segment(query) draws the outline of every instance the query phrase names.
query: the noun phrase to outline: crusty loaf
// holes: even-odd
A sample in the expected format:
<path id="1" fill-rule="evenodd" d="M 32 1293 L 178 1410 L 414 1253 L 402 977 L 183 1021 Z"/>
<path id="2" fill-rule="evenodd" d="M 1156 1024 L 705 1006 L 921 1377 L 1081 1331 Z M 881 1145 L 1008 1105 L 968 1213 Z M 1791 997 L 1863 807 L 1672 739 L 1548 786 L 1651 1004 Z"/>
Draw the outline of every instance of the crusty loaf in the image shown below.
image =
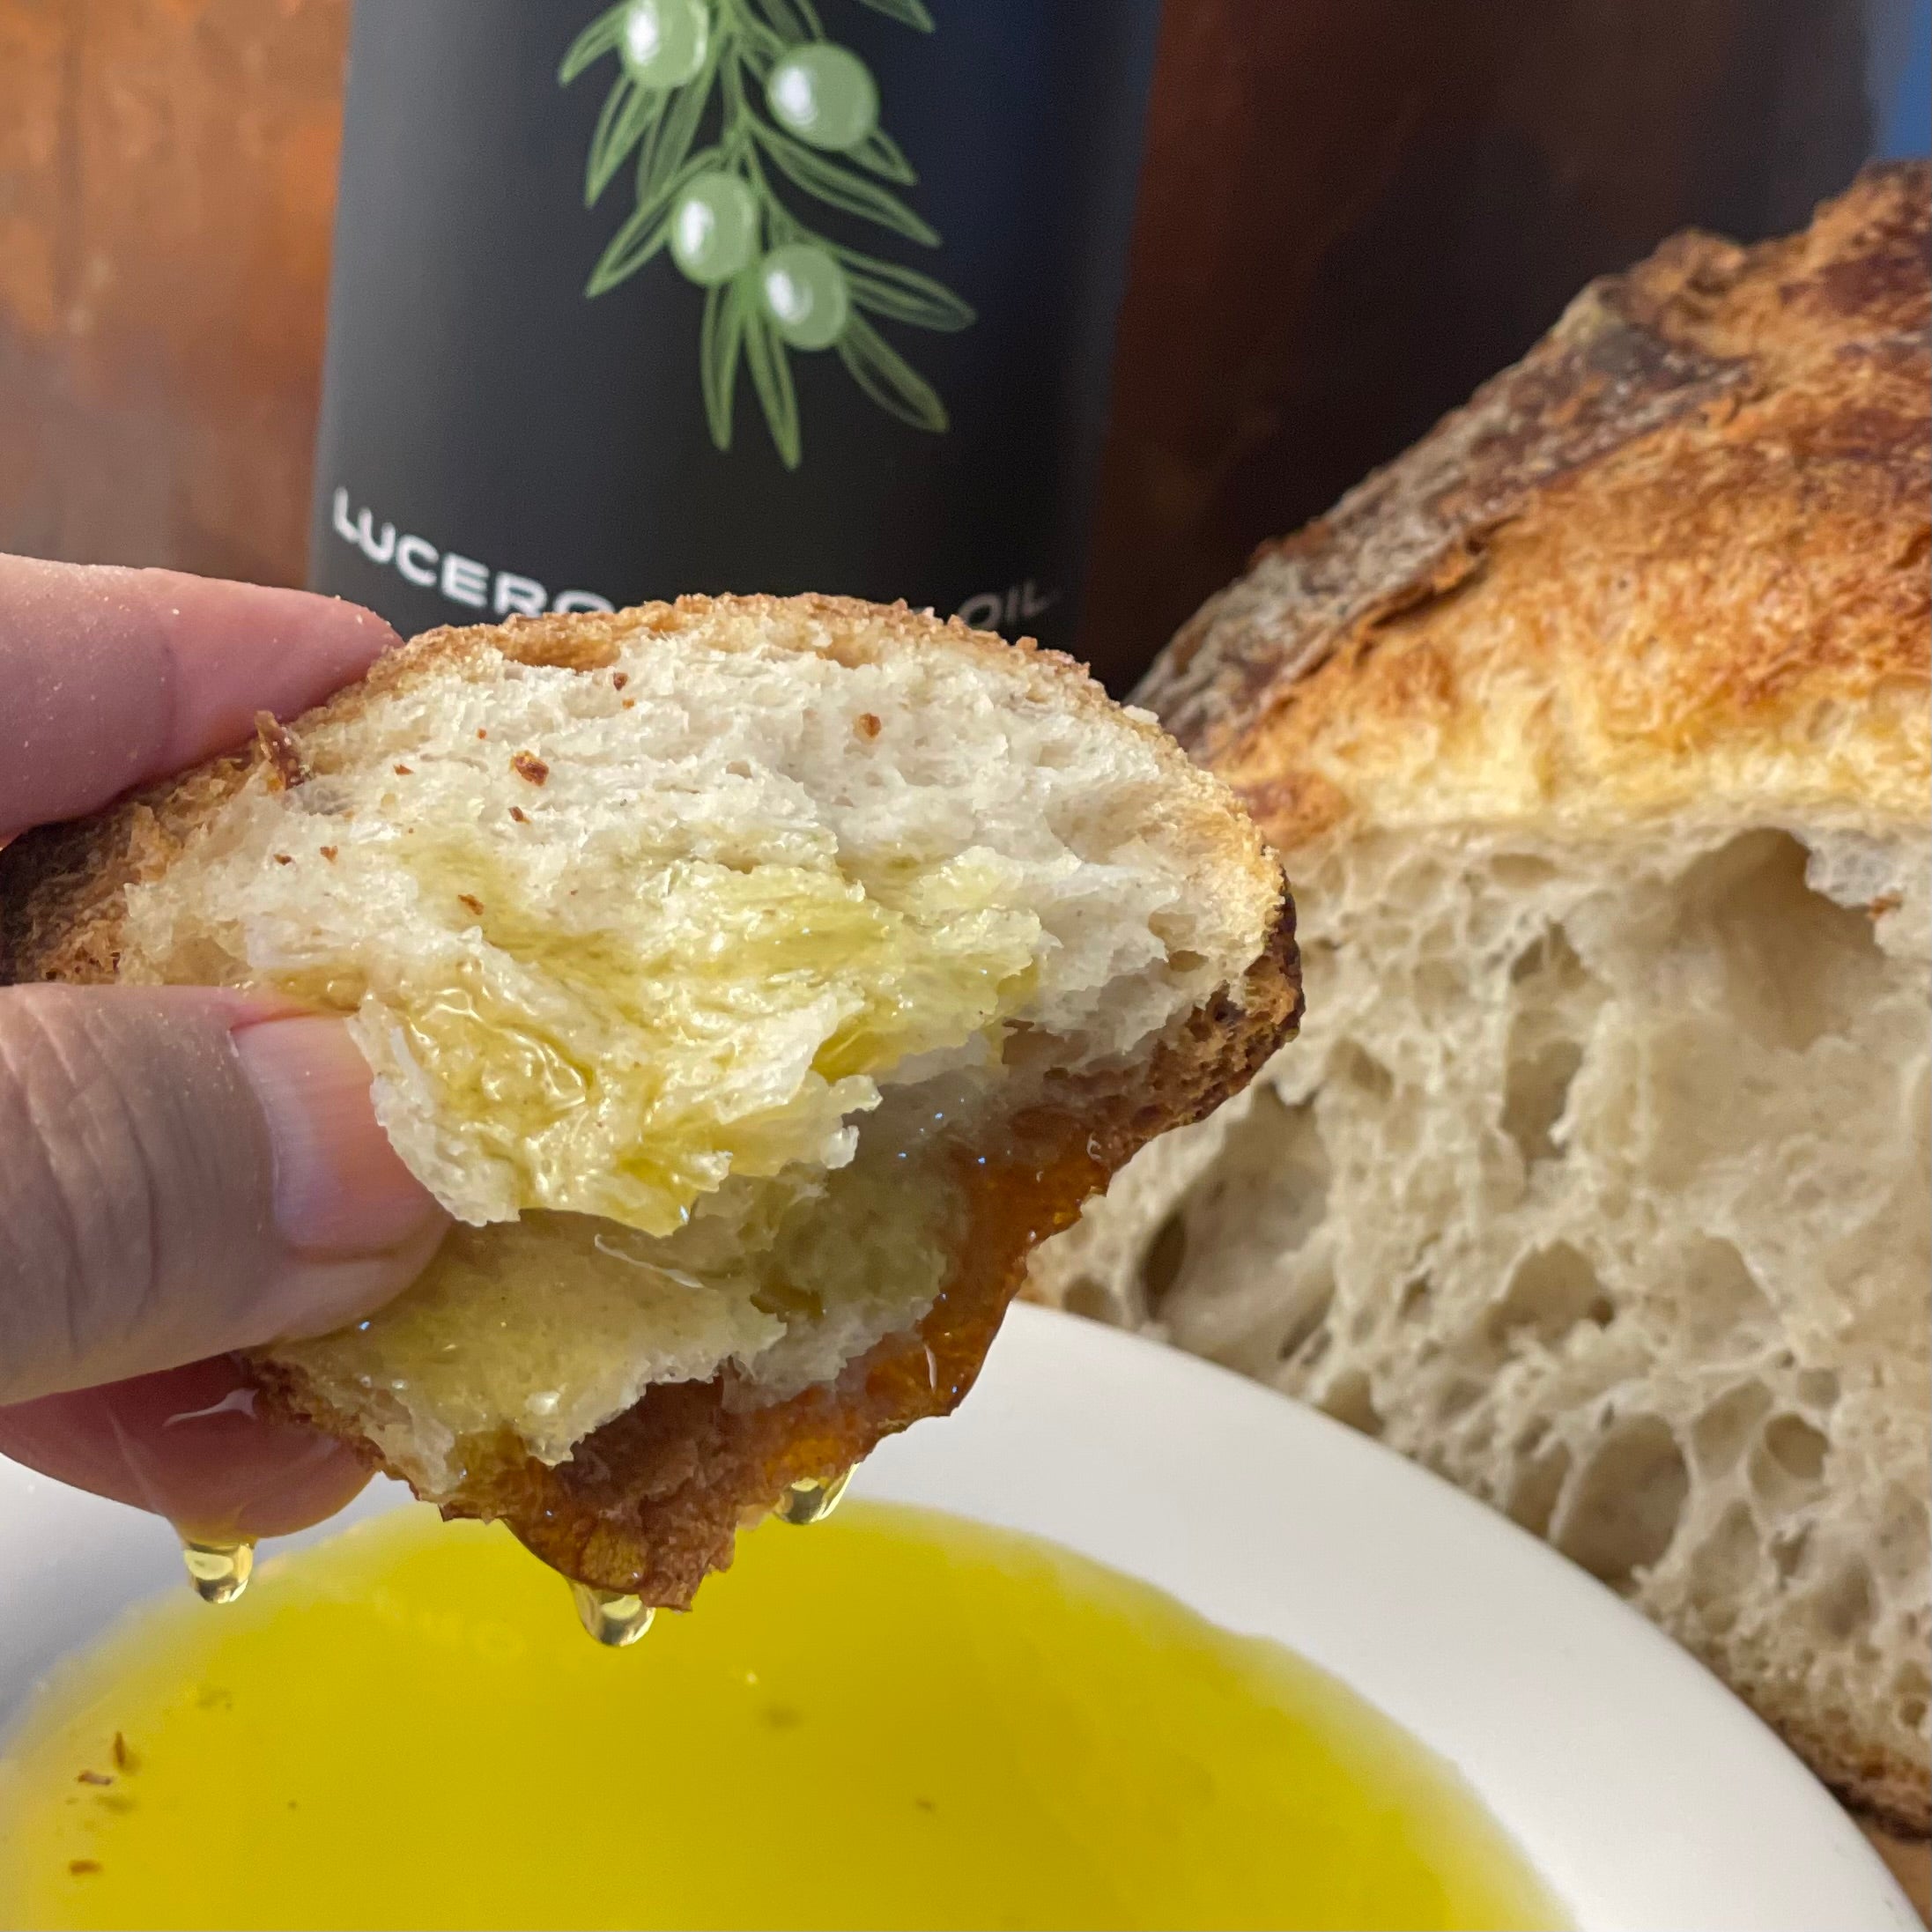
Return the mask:
<path id="1" fill-rule="evenodd" d="M 497 1517 L 574 1579 L 676 1605 L 729 1555 L 735 1527 L 798 1482 L 836 1476 L 889 1431 L 955 1405 L 970 1385 L 1031 1248 L 1151 1135 L 1233 1092 L 1292 1030 L 1299 1003 L 1291 917 L 1278 866 L 1232 798 L 1142 714 L 1121 712 L 1071 662 L 908 611 L 830 598 L 690 598 L 630 611 L 427 634 L 306 717 L 263 724 L 255 744 L 85 823 L 30 835 L 0 855 L 0 980 L 200 981 L 269 988 L 347 1016 L 374 1070 L 377 1114 L 406 1160 L 459 1223 L 421 1280 L 368 1322 L 264 1351 L 256 1374 L 282 1409 L 335 1430 L 450 1514 Z"/>
<path id="2" fill-rule="evenodd" d="M 1928 170 L 1874 169 L 1799 236 L 1750 249 L 1694 233 L 1585 292 L 1527 359 L 1203 609 L 1149 675 L 1144 698 L 1249 804 L 1295 877 L 1313 1017 L 1300 1045 L 1212 1121 L 1151 1147 L 1035 1265 L 1035 1292 L 1157 1330 L 1303 1395 L 1448 1475 L 1595 1571 L 1711 1662 L 1839 1788 L 1909 1831 L 1928 1816 Z"/>

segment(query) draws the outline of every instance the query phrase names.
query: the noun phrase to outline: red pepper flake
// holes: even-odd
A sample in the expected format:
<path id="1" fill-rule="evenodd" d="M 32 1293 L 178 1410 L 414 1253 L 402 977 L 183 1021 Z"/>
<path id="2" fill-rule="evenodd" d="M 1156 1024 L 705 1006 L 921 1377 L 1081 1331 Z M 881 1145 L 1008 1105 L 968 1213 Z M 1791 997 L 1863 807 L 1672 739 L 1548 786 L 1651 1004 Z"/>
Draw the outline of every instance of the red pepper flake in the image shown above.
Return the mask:
<path id="1" fill-rule="evenodd" d="M 478 740 L 485 740 L 488 736 L 487 729 L 479 727 L 475 734 Z"/>
<path id="2" fill-rule="evenodd" d="M 78 1773 L 77 1781 L 83 1784 L 100 1787 L 111 1786 L 115 1781 L 112 1775 L 88 1769 Z"/>
<path id="3" fill-rule="evenodd" d="M 328 862 L 334 862 L 338 855 L 338 848 L 332 846 L 323 846 L 319 848 L 321 855 Z"/>
<path id="4" fill-rule="evenodd" d="M 867 713 L 860 714 L 855 721 L 854 727 L 855 734 L 861 738 L 868 741 L 875 739 L 879 736 L 882 729 L 882 722 L 877 715 Z"/>
<path id="5" fill-rule="evenodd" d="M 550 767 L 544 760 L 529 751 L 519 751 L 511 760 L 512 767 L 520 777 L 535 785 L 541 786 L 545 783 L 550 774 Z"/>
<path id="6" fill-rule="evenodd" d="M 274 856 L 276 862 L 280 865 L 291 865 L 295 862 L 292 855 L 283 853 L 276 853 Z"/>
<path id="7" fill-rule="evenodd" d="M 629 680 L 627 672 L 617 671 L 612 673 L 611 680 L 613 688 L 620 692 L 625 688 Z"/>
<path id="8" fill-rule="evenodd" d="M 309 775 L 298 740 L 269 711 L 257 711 L 255 721 L 258 745 L 270 771 L 270 788 L 278 790 L 290 790 L 305 782 Z"/>
<path id="9" fill-rule="evenodd" d="M 635 700 L 625 698 L 622 701 L 622 708 L 626 709 L 634 708 Z"/>
<path id="10" fill-rule="evenodd" d="M 392 769 L 396 775 L 413 775 L 412 767 L 402 763 L 397 763 L 393 766 Z"/>
<path id="11" fill-rule="evenodd" d="M 77 1876 L 97 1874 L 102 1869 L 100 1862 L 90 1859 L 76 1859 L 69 1861 L 70 1874 Z"/>
<path id="12" fill-rule="evenodd" d="M 474 914 L 480 917 L 484 911 L 483 903 L 475 896 L 466 893 L 457 894 L 460 902 Z"/>
<path id="13" fill-rule="evenodd" d="M 520 806 L 513 804 L 509 809 L 509 813 L 514 822 L 522 823 L 529 823 L 528 816 Z"/>

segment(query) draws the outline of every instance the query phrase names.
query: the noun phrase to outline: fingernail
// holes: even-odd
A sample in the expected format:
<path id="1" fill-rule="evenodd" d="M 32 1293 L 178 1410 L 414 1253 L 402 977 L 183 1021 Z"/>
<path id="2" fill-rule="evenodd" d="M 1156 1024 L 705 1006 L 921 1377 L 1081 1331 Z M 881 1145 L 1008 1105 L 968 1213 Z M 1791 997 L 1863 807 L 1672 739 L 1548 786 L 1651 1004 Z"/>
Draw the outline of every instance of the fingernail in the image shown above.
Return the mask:
<path id="1" fill-rule="evenodd" d="M 371 1094 L 372 1071 L 342 1021 L 307 1016 L 251 1025 L 234 1033 L 235 1047 L 267 1119 L 274 1156 L 274 1206 L 278 1231 L 290 1247 L 307 1256 L 345 1256 L 391 1250 L 440 1219 L 440 1210 L 397 1156 L 375 1118 Z"/>

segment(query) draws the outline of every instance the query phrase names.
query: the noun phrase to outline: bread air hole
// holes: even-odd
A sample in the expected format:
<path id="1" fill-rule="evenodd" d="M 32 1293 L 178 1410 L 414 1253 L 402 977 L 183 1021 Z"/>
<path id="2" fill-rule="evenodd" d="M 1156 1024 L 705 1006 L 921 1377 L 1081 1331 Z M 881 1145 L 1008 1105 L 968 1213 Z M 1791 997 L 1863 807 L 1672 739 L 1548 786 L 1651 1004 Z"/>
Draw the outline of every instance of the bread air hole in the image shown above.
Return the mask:
<path id="1" fill-rule="evenodd" d="M 1615 1318 L 1615 1307 L 1590 1261 L 1569 1243 L 1558 1241 L 1526 1255 L 1514 1270 L 1504 1296 L 1489 1312 L 1486 1325 L 1490 1338 L 1502 1346 L 1526 1336 L 1553 1347 L 1579 1325 L 1587 1322 L 1603 1329 Z"/>
<path id="2" fill-rule="evenodd" d="M 1373 1401 L 1372 1386 L 1368 1374 L 1358 1369 L 1350 1369 L 1335 1377 L 1320 1399 L 1319 1405 L 1328 1415 L 1371 1437 L 1380 1437 L 1385 1424 Z"/>
<path id="3" fill-rule="evenodd" d="M 1728 1506 L 1692 1555 L 1689 1568 L 1689 1594 L 1692 1606 L 1707 1629 L 1722 1635 L 1735 1625 L 1738 1604 L 1746 1595 L 1759 1570 L 1762 1553 L 1760 1534 L 1748 1505 L 1736 1500 Z"/>
<path id="4" fill-rule="evenodd" d="M 1504 1503 L 1507 1514 L 1522 1527 L 1538 1536 L 1545 1534 L 1573 1459 L 1567 1447 L 1559 1442 L 1519 1464 Z"/>
<path id="5" fill-rule="evenodd" d="M 1715 953 L 1725 1009 L 1755 1039 L 1766 1045 L 1802 1052 L 1827 1032 L 1841 1031 L 1848 1019 L 1884 995 L 1888 970 L 1867 912 L 1838 904 L 1807 885 L 1808 849 L 1788 833 L 1765 830 L 1743 835 L 1691 865 L 1678 885 L 1674 944 L 1690 955 Z"/>
<path id="6" fill-rule="evenodd" d="M 1840 1391 L 1839 1377 L 1829 1369 L 1807 1369 L 1798 1373 L 1795 1386 L 1799 1399 L 1820 1412 L 1828 1413 L 1837 1403 Z"/>
<path id="7" fill-rule="evenodd" d="M 1873 1621 L 1876 1609 L 1870 1573 L 1862 1562 L 1853 1559 L 1846 1561 L 1810 1601 L 1811 1616 L 1821 1634 L 1841 1643 L 1867 1629 Z"/>
<path id="8" fill-rule="evenodd" d="M 1591 977 L 1561 924 L 1554 924 L 1546 929 L 1531 945 L 1520 953 L 1511 966 L 1510 981 L 1514 986 L 1531 988 L 1531 995 L 1551 1003 L 1588 984 Z M 1498 876 L 1496 866 L 1492 866 L 1492 877 Z"/>
<path id="9" fill-rule="evenodd" d="M 1284 1347 L 1281 1358 L 1300 1375 L 1317 1368 L 1326 1358 L 1334 1344 L 1333 1329 L 1327 1324 L 1327 1317 L 1332 1300 L 1332 1276 L 1330 1299 L 1322 1305 L 1318 1322 L 1291 1348 Z"/>
<path id="10" fill-rule="evenodd" d="M 1796 1529 L 1773 1536 L 1768 1545 L 1768 1552 L 1774 1570 L 1780 1584 L 1788 1584 L 1801 1573 L 1810 1546 L 1810 1525 L 1800 1524 Z"/>
<path id="11" fill-rule="evenodd" d="M 1434 1410 L 1437 1420 L 1443 1424 L 1451 1423 L 1468 1412 L 1485 1395 L 1487 1384 L 1472 1377 L 1453 1377 L 1442 1388 L 1436 1398 Z"/>
<path id="12" fill-rule="evenodd" d="M 1917 1730 L 1927 1722 L 1928 1700 L 1932 1700 L 1932 1677 L 1921 1664 L 1908 1660 L 1900 1665 L 1894 1674 L 1892 1686 L 1899 1721 L 1908 1729 Z"/>
<path id="13" fill-rule="evenodd" d="M 1513 1013 L 1506 1055 L 1500 1125 L 1516 1145 L 1526 1166 L 1559 1157 L 1563 1151 L 1561 1126 L 1569 1107 L 1571 1091 L 1586 1057 L 1581 1035 L 1602 1003 L 1603 988 L 1588 972 L 1561 925 L 1551 925 L 1513 961 L 1509 973 Z"/>
<path id="14" fill-rule="evenodd" d="M 1179 1279 L 1187 1255 L 1188 1233 L 1184 1214 L 1177 1209 L 1160 1224 L 1144 1253 L 1141 1267 L 1143 1302 L 1150 1316 L 1158 1317 L 1160 1306 Z"/>
<path id="15" fill-rule="evenodd" d="M 1610 1425 L 1574 1480 L 1553 1525 L 1553 1539 L 1563 1552 L 1613 1588 L 1629 1588 L 1639 1573 L 1661 1560 L 1672 1542 L 1689 1489 L 1689 1471 L 1675 1435 L 1661 1418 L 1646 1415 L 1620 1419 Z"/>
<path id="16" fill-rule="evenodd" d="M 1387 1103 L 1393 1096 L 1395 1084 L 1392 1074 L 1381 1062 L 1354 1040 L 1344 1041 L 1329 1065 L 1330 1078 L 1343 1081 L 1375 1103 Z"/>
<path id="17" fill-rule="evenodd" d="M 1141 1252 L 1136 1268 L 1138 1296 L 1151 1316 L 1166 1322 L 1176 1342 L 1252 1373 L 1271 1375 L 1284 1358 L 1299 1354 L 1299 1366 L 1312 1366 L 1314 1338 L 1323 1330 L 1335 1293 L 1333 1264 L 1323 1243 L 1311 1241 L 1326 1216 L 1331 1169 L 1310 1106 L 1288 1107 L 1272 1087 L 1262 1086 L 1226 1132 L 1218 1160 L 1164 1217 Z M 1213 1292 L 1228 1282 L 1247 1282 L 1254 1292 L 1232 1302 Z"/>
<path id="18" fill-rule="evenodd" d="M 1822 1432 L 1795 1415 L 1782 1414 L 1773 1418 L 1765 1430 L 1765 1447 L 1771 1460 L 1793 1479 L 1808 1484 L 1817 1481 L 1823 1472 L 1828 1441 Z"/>
<path id="19" fill-rule="evenodd" d="M 1503 853 L 1492 861 L 1491 871 L 1498 884 L 1508 891 L 1527 892 L 1546 885 L 1560 876 L 1558 867 L 1548 858 L 1530 855 Z"/>
<path id="20" fill-rule="evenodd" d="M 1876 1536 L 1872 1538 L 1868 1549 L 1878 1574 L 1893 1588 L 1916 1595 L 1921 1591 L 1928 1564 L 1932 1564 L 1932 1548 L 1928 1548 L 1928 1523 L 1924 1497 L 1896 1484 L 1889 1484 Z"/>
<path id="21" fill-rule="evenodd" d="M 1752 1381 L 1730 1388 L 1707 1405 L 1693 1424 L 1691 1432 L 1691 1447 L 1700 1474 L 1707 1478 L 1722 1476 L 1734 1468 L 1762 1418 L 1773 1405 L 1773 1396 L 1762 1382 Z"/>
<path id="22" fill-rule="evenodd" d="M 1289 1321 L 1277 1344 L 1277 1358 L 1284 1362 L 1299 1360 L 1300 1366 L 1311 1366 L 1325 1351 L 1329 1338 L 1324 1328 L 1334 1302 L 1335 1281 L 1332 1267 L 1318 1266 L 1306 1276 Z"/>
<path id="23" fill-rule="evenodd" d="M 1062 1304 L 1070 1312 L 1108 1325 L 1121 1325 L 1126 1317 L 1107 1289 L 1091 1277 L 1081 1277 L 1069 1284 L 1062 1295 Z"/>
<path id="24" fill-rule="evenodd" d="M 1738 1248 L 1728 1240 L 1698 1235 L 1684 1242 L 1676 1265 L 1661 1270 L 1657 1286 L 1672 1325 L 1683 1336 L 1686 1345 L 1702 1356 L 1724 1344 L 1732 1350 L 1759 1344 L 1776 1329 L 1774 1313 L 1760 1284 Z"/>
<path id="25" fill-rule="evenodd" d="M 1747 1462 L 1747 1476 L 1753 1492 L 1768 1502 L 1786 1507 L 1810 1498 L 1820 1487 L 1829 1443 L 1822 1432 L 1796 1415 L 1786 1411 L 1769 1419 Z"/>
<path id="26" fill-rule="evenodd" d="M 1583 1048 L 1572 1040 L 1555 1040 L 1530 1052 L 1511 1051 L 1504 1100 L 1503 1125 L 1528 1162 L 1555 1158 L 1560 1151 L 1554 1132 L 1566 1109 L 1570 1089 L 1583 1060 Z"/>

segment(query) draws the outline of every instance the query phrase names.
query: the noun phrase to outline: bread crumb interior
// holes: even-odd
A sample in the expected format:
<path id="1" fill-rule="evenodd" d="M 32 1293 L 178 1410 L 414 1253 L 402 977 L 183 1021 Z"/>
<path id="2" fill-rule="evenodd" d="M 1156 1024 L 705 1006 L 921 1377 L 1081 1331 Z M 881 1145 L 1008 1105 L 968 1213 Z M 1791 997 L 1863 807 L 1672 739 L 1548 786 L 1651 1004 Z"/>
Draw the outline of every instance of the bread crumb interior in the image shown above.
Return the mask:
<path id="1" fill-rule="evenodd" d="M 1085 715 L 1028 659 L 970 648 L 900 650 L 777 633 L 752 624 L 633 631 L 595 671 L 459 652 L 300 732 L 300 782 L 259 768 L 155 882 L 130 888 L 124 977 L 271 987 L 347 1017 L 374 1070 L 378 1115 L 409 1166 L 462 1224 L 416 1287 L 353 1332 L 278 1348 L 433 1493 L 460 1478 L 463 1438 L 507 1430 L 550 1462 L 655 1381 L 733 1373 L 773 1395 L 824 1378 L 927 1308 L 944 1283 L 958 1204 L 948 1165 L 1010 1078 L 1014 1033 L 1029 1035 L 1028 1065 L 1119 1062 L 1247 966 L 1265 922 L 1273 882 L 1257 873 L 1250 902 L 1194 885 L 1228 817 L 1219 798 L 1178 796 L 1172 753 L 1113 711 Z"/>

